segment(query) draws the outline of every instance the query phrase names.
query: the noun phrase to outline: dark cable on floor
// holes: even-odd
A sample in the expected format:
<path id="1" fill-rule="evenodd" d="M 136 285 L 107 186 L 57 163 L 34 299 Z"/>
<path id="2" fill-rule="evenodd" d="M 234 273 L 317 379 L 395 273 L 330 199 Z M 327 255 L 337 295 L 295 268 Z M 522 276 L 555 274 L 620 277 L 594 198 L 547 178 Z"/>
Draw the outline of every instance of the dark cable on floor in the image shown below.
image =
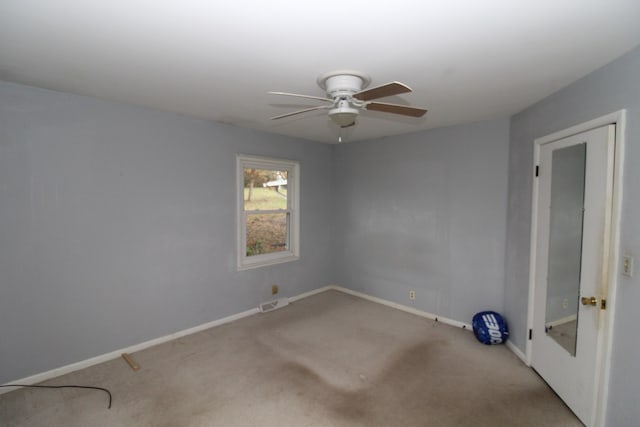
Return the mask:
<path id="1" fill-rule="evenodd" d="M 108 389 L 100 387 L 92 386 L 70 385 L 35 385 L 13 384 L 6 385 L 0 385 L 0 387 L 16 387 L 39 388 L 48 388 L 53 389 L 70 388 L 87 389 L 91 389 L 103 391 L 108 394 L 109 398 L 108 409 L 112 408 L 111 407 L 112 401 L 112 394 Z"/>

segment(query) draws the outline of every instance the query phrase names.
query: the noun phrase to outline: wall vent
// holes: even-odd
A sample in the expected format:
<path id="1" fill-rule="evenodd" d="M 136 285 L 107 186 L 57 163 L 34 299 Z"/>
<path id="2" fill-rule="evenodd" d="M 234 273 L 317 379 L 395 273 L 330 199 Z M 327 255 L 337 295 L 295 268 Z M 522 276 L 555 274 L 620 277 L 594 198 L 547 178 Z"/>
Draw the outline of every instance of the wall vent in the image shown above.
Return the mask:
<path id="1" fill-rule="evenodd" d="M 288 305 L 289 303 L 289 299 L 287 298 L 281 298 L 281 299 L 265 302 L 260 304 L 259 306 L 259 310 L 263 313 L 264 313 L 278 309 L 279 309 Z"/>

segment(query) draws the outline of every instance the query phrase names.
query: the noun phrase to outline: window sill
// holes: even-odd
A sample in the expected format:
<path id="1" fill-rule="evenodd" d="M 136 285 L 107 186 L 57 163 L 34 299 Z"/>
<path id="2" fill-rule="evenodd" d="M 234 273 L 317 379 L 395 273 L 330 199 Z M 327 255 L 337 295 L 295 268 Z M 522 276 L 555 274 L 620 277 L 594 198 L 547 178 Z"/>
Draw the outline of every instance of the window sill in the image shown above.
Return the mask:
<path id="1" fill-rule="evenodd" d="M 237 271 L 242 271 L 262 267 L 274 265 L 298 260 L 300 258 L 299 255 L 295 255 L 290 253 L 288 254 L 275 257 L 271 256 L 256 256 L 257 259 L 251 259 L 251 261 L 247 261 L 247 258 L 243 259 L 241 264 L 237 266 Z"/>

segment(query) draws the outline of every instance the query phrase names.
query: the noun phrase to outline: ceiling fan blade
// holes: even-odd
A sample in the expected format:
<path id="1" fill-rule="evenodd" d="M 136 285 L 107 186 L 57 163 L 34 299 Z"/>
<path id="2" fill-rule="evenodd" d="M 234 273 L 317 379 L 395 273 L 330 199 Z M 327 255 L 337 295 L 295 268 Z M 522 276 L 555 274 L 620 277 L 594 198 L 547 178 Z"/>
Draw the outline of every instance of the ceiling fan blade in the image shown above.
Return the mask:
<path id="1" fill-rule="evenodd" d="M 420 108 L 406 106 L 402 105 L 385 103 L 375 102 L 370 103 L 366 104 L 365 108 L 368 110 L 377 111 L 408 116 L 415 117 L 422 117 L 428 110 Z"/>
<path id="2" fill-rule="evenodd" d="M 288 113 L 273 117 L 269 118 L 272 120 L 275 120 L 300 114 L 316 110 L 325 109 L 331 108 L 331 106 L 320 106 L 316 107 L 313 107 Z"/>
<path id="3" fill-rule="evenodd" d="M 303 98 L 319 100 L 333 103 L 334 102 L 332 99 L 320 97 L 315 96 L 298 94 L 283 92 L 279 92 L 269 91 L 268 94 L 276 95 L 280 95 L 287 96 Z"/>
<path id="4" fill-rule="evenodd" d="M 396 81 L 389 83 L 355 93 L 353 96 L 354 98 L 365 101 L 391 96 L 412 91 L 409 87 L 399 82 Z"/>

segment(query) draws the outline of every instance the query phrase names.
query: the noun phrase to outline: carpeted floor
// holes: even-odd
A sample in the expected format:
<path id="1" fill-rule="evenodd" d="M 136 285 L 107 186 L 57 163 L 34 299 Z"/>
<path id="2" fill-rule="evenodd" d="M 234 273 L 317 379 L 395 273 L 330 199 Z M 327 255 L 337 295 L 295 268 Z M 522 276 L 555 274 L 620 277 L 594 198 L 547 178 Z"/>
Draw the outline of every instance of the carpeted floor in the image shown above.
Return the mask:
<path id="1" fill-rule="evenodd" d="M 16 426 L 390 426 L 581 426 L 580 422 L 538 376 L 503 346 L 485 346 L 477 342 L 471 332 L 432 321 L 336 291 L 328 291 L 299 301 L 280 310 L 247 318 L 185 337 L 132 354 L 142 369 L 135 373 L 121 358 L 56 378 L 44 384 L 85 384 L 109 388 L 113 394 L 113 407 L 108 411 L 106 394 L 100 391 L 21 389 L 0 396 L 0 425 Z"/>

